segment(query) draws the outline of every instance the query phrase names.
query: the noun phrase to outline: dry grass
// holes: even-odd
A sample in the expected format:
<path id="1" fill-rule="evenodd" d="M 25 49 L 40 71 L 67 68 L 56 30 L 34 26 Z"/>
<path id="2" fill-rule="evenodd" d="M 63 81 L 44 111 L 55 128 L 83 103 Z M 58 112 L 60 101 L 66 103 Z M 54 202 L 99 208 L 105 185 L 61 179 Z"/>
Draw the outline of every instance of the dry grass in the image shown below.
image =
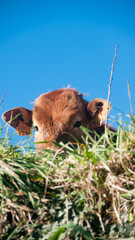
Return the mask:
<path id="1" fill-rule="evenodd" d="M 105 136 L 103 136 L 96 142 L 90 138 L 89 130 L 85 129 L 86 137 L 84 145 L 79 145 L 75 148 L 60 144 L 58 151 L 47 150 L 40 155 L 36 154 L 33 149 L 26 149 L 23 147 L 13 147 L 7 138 L 1 138 L 0 153 L 0 192 L 1 206 L 0 225 L 1 239 L 75 239 L 79 240 L 84 239 L 113 239 L 133 237 L 135 234 L 135 142 L 135 127 L 133 120 L 131 125 L 124 131 L 120 126 L 117 134 L 117 142 L 111 140 L 115 136 L 111 136 L 104 146 L 104 140 Z M 89 144 L 89 140 L 93 141 L 92 145 Z"/>

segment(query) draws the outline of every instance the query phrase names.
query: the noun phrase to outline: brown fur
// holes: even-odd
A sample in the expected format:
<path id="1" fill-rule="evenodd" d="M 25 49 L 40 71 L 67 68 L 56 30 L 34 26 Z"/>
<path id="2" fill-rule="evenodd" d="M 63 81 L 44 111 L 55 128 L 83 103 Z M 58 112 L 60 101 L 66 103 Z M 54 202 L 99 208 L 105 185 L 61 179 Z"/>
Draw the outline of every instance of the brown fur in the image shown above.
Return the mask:
<path id="1" fill-rule="evenodd" d="M 107 116 L 107 107 L 110 111 L 110 103 L 109 107 L 106 100 L 100 99 L 95 99 L 89 103 L 83 99 L 82 95 L 76 91 L 72 89 L 61 89 L 40 95 L 35 101 L 34 107 L 33 111 L 21 107 L 9 110 L 3 114 L 3 119 L 5 122 L 9 122 L 10 125 L 16 129 L 19 135 L 28 135 L 33 124 L 36 130 L 35 133 L 35 142 L 50 141 L 47 143 L 37 144 L 37 148 L 46 148 L 51 146 L 51 141 L 59 142 L 62 141 L 66 143 L 69 141 L 75 141 L 75 139 L 82 142 L 82 135 L 84 135 L 80 128 L 80 124 L 85 127 L 89 127 L 91 129 L 96 129 L 99 134 L 103 134 L 104 128 L 103 122 Z"/>

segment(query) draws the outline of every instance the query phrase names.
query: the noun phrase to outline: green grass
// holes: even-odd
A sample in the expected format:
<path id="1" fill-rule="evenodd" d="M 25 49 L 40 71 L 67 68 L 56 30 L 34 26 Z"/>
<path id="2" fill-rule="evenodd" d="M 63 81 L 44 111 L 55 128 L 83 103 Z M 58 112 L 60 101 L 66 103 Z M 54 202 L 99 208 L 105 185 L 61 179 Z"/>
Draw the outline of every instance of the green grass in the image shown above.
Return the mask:
<path id="1" fill-rule="evenodd" d="M 76 146 L 70 146 L 61 144 L 57 144 L 58 150 L 45 150 L 41 155 L 37 154 L 33 148 L 26 147 L 19 145 L 13 146 L 8 138 L 1 129 L 0 148 L 0 239 L 27 239 L 31 240 L 35 239 L 48 240 L 65 239 L 65 240 L 102 239 L 134 239 L 135 233 L 135 120 L 132 114 L 130 125 L 126 123 L 127 128 L 123 128 L 119 123 L 119 128 L 116 134 L 117 140 L 115 144 L 113 141 L 114 133 L 107 133 L 110 135 L 109 140 L 105 134 L 97 141 L 91 139 L 89 130 L 82 128 L 86 134 L 85 145 L 79 144 Z M 92 140 L 92 144 L 88 143 Z"/>

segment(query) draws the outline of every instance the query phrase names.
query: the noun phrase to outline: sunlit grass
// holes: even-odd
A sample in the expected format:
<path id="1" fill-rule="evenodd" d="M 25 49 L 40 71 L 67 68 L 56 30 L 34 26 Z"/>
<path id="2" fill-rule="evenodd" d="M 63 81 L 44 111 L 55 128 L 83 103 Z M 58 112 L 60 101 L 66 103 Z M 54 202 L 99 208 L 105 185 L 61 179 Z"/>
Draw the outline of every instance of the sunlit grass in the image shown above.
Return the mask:
<path id="1" fill-rule="evenodd" d="M 1 239 L 48 239 L 52 240 L 57 239 L 73 239 L 77 240 L 86 239 L 123 239 L 135 236 L 135 123 L 133 114 L 129 122 L 125 123 L 120 119 L 117 133 L 108 133 L 109 139 L 105 134 L 96 141 L 91 138 L 89 129 L 82 128 L 86 135 L 83 144 L 72 145 L 54 144 L 58 147 L 56 151 L 48 149 L 39 154 L 35 152 L 34 147 L 30 148 L 29 139 L 26 146 L 17 144 L 16 147 L 12 145 L 7 135 L 4 136 L 1 128 L 0 149 L 0 233 Z"/>

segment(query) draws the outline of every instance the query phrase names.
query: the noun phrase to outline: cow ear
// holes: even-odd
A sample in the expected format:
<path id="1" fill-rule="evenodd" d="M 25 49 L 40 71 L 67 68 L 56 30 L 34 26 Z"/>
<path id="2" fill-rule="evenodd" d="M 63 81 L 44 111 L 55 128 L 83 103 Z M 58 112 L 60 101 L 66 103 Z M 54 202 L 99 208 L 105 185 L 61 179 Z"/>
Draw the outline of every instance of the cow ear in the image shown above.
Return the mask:
<path id="1" fill-rule="evenodd" d="M 16 130 L 19 136 L 20 135 L 29 135 L 31 131 L 32 123 L 32 111 L 22 107 L 16 107 L 18 108 L 14 108 L 7 111 L 2 115 L 2 119 L 6 122 L 11 126 L 16 129 Z"/>
<path id="2" fill-rule="evenodd" d="M 103 99 L 99 99 L 97 98 L 93 100 L 89 103 L 88 103 L 87 107 L 87 111 L 90 119 L 90 121 L 89 125 L 90 129 L 93 129 L 98 127 L 102 125 L 104 120 L 107 119 L 107 114 L 108 116 L 110 109 L 111 111 L 111 104 L 107 101 Z"/>

